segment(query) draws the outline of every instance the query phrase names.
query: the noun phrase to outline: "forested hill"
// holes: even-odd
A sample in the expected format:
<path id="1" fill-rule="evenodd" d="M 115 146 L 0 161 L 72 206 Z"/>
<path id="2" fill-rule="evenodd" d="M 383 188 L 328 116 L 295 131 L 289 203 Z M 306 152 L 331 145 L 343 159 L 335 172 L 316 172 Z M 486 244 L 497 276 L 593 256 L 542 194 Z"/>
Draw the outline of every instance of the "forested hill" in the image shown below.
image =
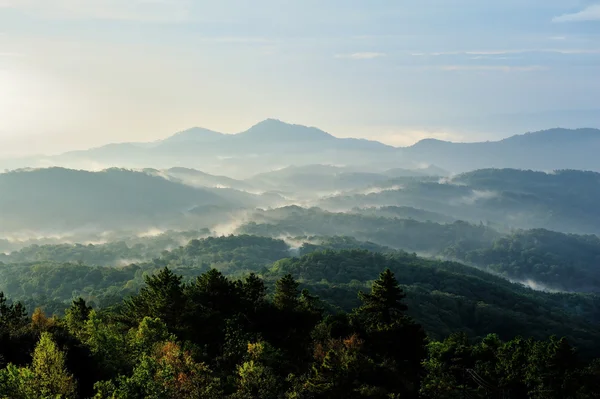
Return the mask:
<path id="1" fill-rule="evenodd" d="M 389 172 L 358 172 L 352 169 L 323 165 L 287 168 L 242 181 L 182 168 L 173 168 L 165 170 L 145 169 L 141 172 L 119 169 L 90 172 L 57 168 L 22 170 L 0 174 L 0 234 L 6 237 L 17 235 L 60 236 L 94 232 L 99 233 L 123 230 L 140 233 L 150 230 L 186 230 L 239 224 L 248 221 L 260 222 L 266 218 L 256 208 L 275 210 L 265 215 L 289 213 L 289 232 L 305 229 L 306 221 L 292 220 L 291 216 L 303 212 L 312 218 L 320 212 L 331 211 L 337 219 L 357 217 L 345 213 L 382 217 L 390 220 L 394 218 L 451 223 L 460 220 L 477 224 L 483 221 L 499 230 L 542 228 L 578 234 L 600 234 L 600 213 L 596 205 L 600 200 L 600 173 L 567 170 L 550 173 L 508 169 L 484 169 L 446 178 L 423 175 L 390 178 Z M 309 234 L 330 235 L 323 231 L 307 232 Z M 303 211 L 296 205 L 301 205 L 311 211 Z M 333 218 L 325 212 L 324 217 Z"/>
<path id="2" fill-rule="evenodd" d="M 110 231 L 125 228 L 133 230 L 146 230 L 152 227 L 183 227 L 189 220 L 189 211 L 202 206 L 217 206 L 227 209 L 258 205 L 254 195 L 234 191 L 194 187 L 146 173 L 120 169 L 109 169 L 99 172 L 91 172 L 58 168 L 19 170 L 0 174 L 0 232 L 35 231 L 39 233 L 62 234 L 74 231 Z"/>
<path id="3" fill-rule="evenodd" d="M 511 228 L 544 228 L 563 232 L 600 234 L 600 212 L 597 204 L 600 199 L 600 173 L 572 170 L 560 170 L 549 173 L 528 170 L 506 169 L 482 169 L 448 178 L 398 178 L 375 184 L 368 190 L 360 192 L 348 192 L 322 199 L 318 204 L 322 208 L 334 210 L 380 206 L 409 206 L 471 222 L 488 221 Z"/>
<path id="4" fill-rule="evenodd" d="M 0 289 L 13 299 L 23 301 L 30 308 L 41 306 L 49 313 L 61 314 L 73 298 L 81 297 L 95 306 L 107 307 L 136 292 L 143 286 L 145 276 L 168 266 L 187 280 L 214 268 L 232 276 L 243 276 L 253 272 L 264 277 L 268 285 L 285 274 L 290 272 L 305 286 L 327 301 L 329 310 L 341 309 L 348 310 L 357 305 L 356 291 L 368 286 L 382 268 L 390 268 L 410 295 L 407 300 L 410 306 L 409 313 L 425 326 L 431 337 L 441 338 L 457 330 L 468 332 L 470 337 L 480 337 L 490 332 L 495 332 L 508 339 L 520 334 L 542 338 L 550 333 L 567 336 L 579 346 L 593 351 L 592 343 L 600 334 L 600 304 L 597 296 L 577 294 L 555 294 L 537 291 L 461 264 L 420 258 L 415 255 L 348 238 L 298 237 L 298 243 L 305 242 L 295 250 L 281 240 L 250 236 L 232 236 L 192 240 L 188 245 L 163 252 L 152 260 L 119 267 L 87 266 L 82 260 L 101 262 L 110 250 L 123 251 L 128 246 L 72 247 L 72 263 L 63 262 L 68 255 L 63 246 L 56 247 L 56 252 L 50 252 L 51 247 L 39 247 L 39 260 L 0 265 Z M 23 253 L 32 256 L 35 247 Z"/>
<path id="5" fill-rule="evenodd" d="M 166 398 L 171 399 L 216 398 L 432 398 L 449 399 L 462 396 L 480 398 L 501 395 L 520 398 L 535 397 L 542 391 L 549 398 L 597 398 L 600 369 L 598 363 L 582 358 L 566 339 L 553 337 L 543 340 L 517 338 L 505 341 L 493 333 L 473 342 L 464 334 L 456 333 L 442 341 L 427 340 L 423 327 L 407 314 L 407 295 L 398 284 L 393 272 L 387 269 L 369 286 L 358 292 L 357 306 L 349 311 L 331 314 L 324 311 L 326 304 L 307 289 L 302 289 L 291 273 L 278 278 L 270 291 L 254 273 L 239 281 L 230 280 L 214 268 L 184 284 L 181 277 L 166 268 L 147 278 L 140 291 L 111 310 L 98 311 L 81 299 L 75 300 L 63 318 L 48 317 L 38 308 L 29 319 L 20 303 L 11 304 L 0 294 L 0 395 L 7 398 Z M 276 266 L 309 273 L 311 258 Z M 375 264 L 390 263 L 381 259 Z"/>

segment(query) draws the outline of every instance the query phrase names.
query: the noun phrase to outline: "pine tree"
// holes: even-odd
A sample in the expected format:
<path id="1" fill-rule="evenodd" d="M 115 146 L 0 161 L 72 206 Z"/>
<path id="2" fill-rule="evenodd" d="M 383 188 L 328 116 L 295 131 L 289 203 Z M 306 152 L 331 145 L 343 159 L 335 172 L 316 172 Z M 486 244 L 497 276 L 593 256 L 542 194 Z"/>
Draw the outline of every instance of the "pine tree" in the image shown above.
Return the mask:
<path id="1" fill-rule="evenodd" d="M 266 294 L 266 288 L 263 281 L 252 272 L 245 280 L 242 285 L 242 294 L 244 299 L 251 308 L 256 309 L 264 303 Z"/>
<path id="2" fill-rule="evenodd" d="M 182 312 L 186 302 L 181 281 L 182 277 L 173 273 L 169 268 L 166 267 L 155 275 L 146 277 L 146 286 L 141 289 L 138 295 L 133 297 L 125 302 L 125 314 L 131 323 L 135 326 L 145 317 L 159 318 L 165 322 L 169 328 L 174 329 L 178 328 Z"/>
<path id="3" fill-rule="evenodd" d="M 23 322 L 26 317 L 26 313 L 25 309 L 21 303 L 11 304 L 9 305 L 4 293 L 0 291 L 0 325 L 6 326 L 9 325 L 13 325 L 17 323 Z"/>
<path id="4" fill-rule="evenodd" d="M 76 300 L 74 300 L 70 308 L 66 310 L 65 315 L 65 323 L 70 333 L 77 337 L 81 338 L 85 322 L 86 322 L 92 310 L 92 307 L 87 305 L 84 299 L 79 298 Z"/>
<path id="5" fill-rule="evenodd" d="M 388 269 L 380 274 L 379 279 L 373 283 L 371 294 L 360 292 L 358 297 L 364 302 L 358 311 L 374 322 L 378 322 L 388 324 L 402 317 L 408 306 L 401 302 L 406 296 L 400 287 L 392 271 Z"/>
<path id="6" fill-rule="evenodd" d="M 282 310 L 293 310 L 297 308 L 299 304 L 298 297 L 300 293 L 298 289 L 299 285 L 292 276 L 291 274 L 288 274 L 276 282 L 276 287 L 273 302 L 276 307 Z"/>
<path id="7" fill-rule="evenodd" d="M 422 327 L 405 314 L 407 307 L 402 301 L 406 296 L 391 271 L 387 268 L 374 283 L 370 294 L 359 292 L 359 297 L 363 301 L 363 305 L 355 311 L 354 322 L 362 332 L 367 342 L 369 356 L 375 360 L 378 368 L 378 372 L 386 383 L 382 386 L 390 393 L 404 395 L 401 397 L 414 397 L 418 396 L 422 366 L 422 361 L 425 357 L 426 353 L 425 345 L 426 337 Z"/>

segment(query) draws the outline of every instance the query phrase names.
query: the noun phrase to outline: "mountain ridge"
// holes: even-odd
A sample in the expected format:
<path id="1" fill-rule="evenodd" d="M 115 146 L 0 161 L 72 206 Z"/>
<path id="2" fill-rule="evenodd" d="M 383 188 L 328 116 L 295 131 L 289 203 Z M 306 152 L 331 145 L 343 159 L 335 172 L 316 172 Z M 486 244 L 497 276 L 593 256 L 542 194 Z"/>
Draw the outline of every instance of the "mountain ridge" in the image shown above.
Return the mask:
<path id="1" fill-rule="evenodd" d="M 139 169 L 147 168 L 166 169 L 177 167 L 197 169 L 212 174 L 244 179 L 254 175 L 293 165 L 325 164 L 359 168 L 369 171 L 381 172 L 393 168 L 416 169 L 432 164 L 451 173 L 461 173 L 471 170 L 489 168 L 511 168 L 549 171 L 557 169 L 575 169 L 600 171 L 600 159 L 596 156 L 600 149 L 600 130 L 592 128 L 569 129 L 557 128 L 510 136 L 501 140 L 480 142 L 455 142 L 429 138 L 406 147 L 396 147 L 372 140 L 336 137 L 318 128 L 286 123 L 276 119 L 267 119 L 240 133 L 226 134 L 203 128 L 192 128 L 177 133 L 164 139 L 149 143 L 112 143 L 86 150 L 72 151 L 55 156 L 26 158 L 0 162 L 0 169 L 14 169 L 26 167 L 59 166 L 77 169 L 104 169 L 110 166 Z"/>

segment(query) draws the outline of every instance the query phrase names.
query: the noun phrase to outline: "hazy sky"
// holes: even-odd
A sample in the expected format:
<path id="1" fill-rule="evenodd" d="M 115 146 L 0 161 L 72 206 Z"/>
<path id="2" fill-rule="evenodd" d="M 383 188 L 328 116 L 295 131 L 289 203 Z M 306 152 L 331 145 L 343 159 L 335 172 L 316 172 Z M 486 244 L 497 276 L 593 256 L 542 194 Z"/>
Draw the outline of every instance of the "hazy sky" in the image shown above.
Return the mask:
<path id="1" fill-rule="evenodd" d="M 48 153 L 118 141 L 151 141 L 195 125 L 225 132 L 238 132 L 267 117 L 319 127 L 337 136 L 366 137 L 404 146 L 424 137 L 471 141 L 498 138 L 521 132 L 514 129 L 591 125 L 600 119 L 600 71 L 600 1 L 565 0 L 213 0 L 0 0 L 0 155 Z"/>

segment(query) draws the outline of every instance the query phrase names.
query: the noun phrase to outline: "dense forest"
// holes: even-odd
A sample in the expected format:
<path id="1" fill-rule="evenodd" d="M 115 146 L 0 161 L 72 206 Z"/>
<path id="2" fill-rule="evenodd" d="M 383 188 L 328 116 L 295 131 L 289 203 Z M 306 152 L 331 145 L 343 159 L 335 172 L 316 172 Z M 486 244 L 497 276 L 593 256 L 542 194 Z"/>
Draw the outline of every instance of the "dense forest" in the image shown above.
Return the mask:
<path id="1" fill-rule="evenodd" d="M 372 398 L 452 398 L 456 397 L 577 398 L 598 398 L 600 363 L 583 359 L 565 338 L 550 337 L 543 340 L 518 337 L 505 341 L 493 333 L 474 341 L 459 332 L 439 341 L 428 339 L 422 326 L 407 315 L 406 295 L 389 269 L 381 273 L 368 290 L 357 291 L 358 305 L 350 311 L 326 312 L 324 303 L 288 273 L 278 279 L 271 291 L 254 273 L 240 280 L 229 279 L 214 268 L 187 282 L 167 268 L 147 277 L 141 291 L 108 309 L 93 309 L 82 299 L 75 300 L 63 317 L 49 317 L 37 308 L 29 318 L 21 303 L 9 303 L 2 293 L 0 297 L 0 363 L 0 396 L 7 398 Z M 277 265 L 284 269 L 294 265 Z"/>
<path id="2" fill-rule="evenodd" d="M 242 235 L 191 240 L 187 245 L 169 250 L 150 260 L 117 267 L 92 266 L 80 261 L 82 247 L 72 246 L 73 258 L 65 262 L 65 246 L 57 246 L 59 259 L 52 259 L 48 246 L 41 253 L 47 258 L 27 262 L 7 263 L 0 267 L 0 288 L 12 299 L 21 301 L 29 308 L 41 307 L 49 314 L 62 314 L 73 299 L 81 297 L 95 307 L 107 308 L 140 291 L 146 277 L 168 267 L 183 276 L 186 282 L 213 268 L 233 278 L 242 278 L 250 273 L 260 274 L 269 288 L 285 274 L 291 273 L 301 284 L 325 300 L 327 311 L 348 311 L 357 306 L 356 291 L 369 286 L 381 270 L 388 268 L 395 273 L 404 290 L 408 293 L 409 314 L 425 327 L 430 336 L 438 339 L 458 330 L 466 332 L 471 338 L 480 338 L 493 331 L 505 340 L 520 334 L 540 338 L 552 334 L 566 336 L 576 345 L 588 351 L 597 351 L 594 343 L 600 336 L 600 297 L 581 293 L 553 293 L 534 290 L 469 266 L 447 261 L 422 258 L 410 253 L 347 237 L 296 237 L 296 248 L 279 239 Z"/>

